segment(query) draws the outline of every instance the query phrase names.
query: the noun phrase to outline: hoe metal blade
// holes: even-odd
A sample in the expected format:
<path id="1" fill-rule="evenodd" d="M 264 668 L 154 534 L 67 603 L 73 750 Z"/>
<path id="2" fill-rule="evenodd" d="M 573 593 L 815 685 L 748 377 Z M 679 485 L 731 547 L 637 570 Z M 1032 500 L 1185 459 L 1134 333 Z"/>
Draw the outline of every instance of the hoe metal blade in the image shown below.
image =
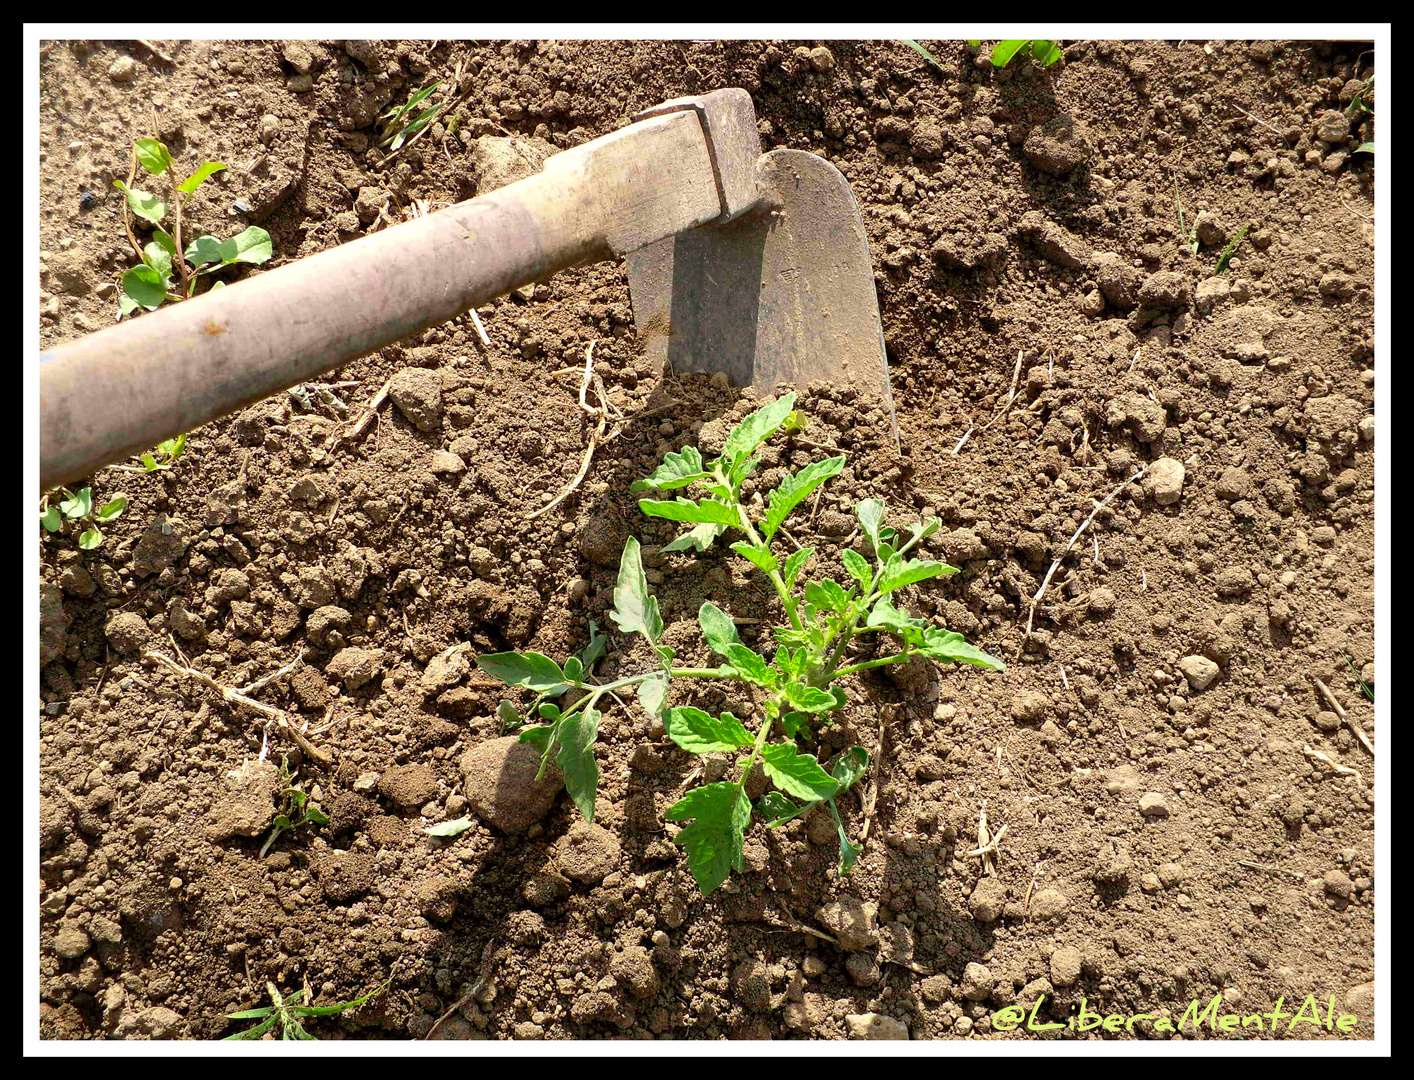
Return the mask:
<path id="1" fill-rule="evenodd" d="M 848 182 L 829 161 L 808 152 L 780 149 L 759 156 L 755 168 L 759 205 L 726 224 L 699 227 L 639 249 L 627 256 L 634 319 L 647 356 L 684 373 L 725 373 L 734 385 L 755 387 L 764 396 L 786 381 L 801 387 L 815 379 L 848 384 L 881 397 L 888 412 L 892 441 L 898 437 L 871 261 L 862 217 Z"/>

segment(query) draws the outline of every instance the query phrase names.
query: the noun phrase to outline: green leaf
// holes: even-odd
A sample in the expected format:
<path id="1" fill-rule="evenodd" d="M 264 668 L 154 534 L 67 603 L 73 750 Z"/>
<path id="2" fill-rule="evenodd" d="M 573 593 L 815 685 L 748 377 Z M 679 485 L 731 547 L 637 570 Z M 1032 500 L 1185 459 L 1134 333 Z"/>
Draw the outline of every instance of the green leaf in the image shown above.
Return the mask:
<path id="1" fill-rule="evenodd" d="M 610 638 L 598 630 L 597 623 L 590 619 L 589 625 L 590 631 L 590 641 L 578 655 L 582 668 L 586 671 L 590 671 L 597 660 L 604 653 Z"/>
<path id="2" fill-rule="evenodd" d="M 173 162 L 167 147 L 157 139 L 137 139 L 134 144 L 139 162 L 146 170 L 154 175 L 163 175 Z"/>
<path id="3" fill-rule="evenodd" d="M 59 508 L 65 516 L 71 519 L 77 519 L 88 515 L 92 508 L 92 492 L 90 487 L 84 487 L 71 498 L 60 501 Z"/>
<path id="4" fill-rule="evenodd" d="M 933 54 L 916 41 L 908 39 L 900 39 L 902 43 L 908 46 L 920 54 L 931 64 L 940 71 L 944 71 L 943 67 Z"/>
<path id="5" fill-rule="evenodd" d="M 553 696 L 568 688 L 563 671 L 555 661 L 537 652 L 505 652 L 478 656 L 477 665 L 493 677 L 511 686 L 522 686 L 542 694 Z"/>
<path id="6" fill-rule="evenodd" d="M 1033 40 L 1030 46 L 1031 55 L 1043 68 L 1048 67 L 1060 60 L 1062 53 L 1058 46 L 1051 41 Z"/>
<path id="7" fill-rule="evenodd" d="M 679 497 L 673 501 L 640 500 L 638 505 L 645 515 L 679 521 L 697 522 L 740 527 L 740 520 L 737 510 L 728 503 L 710 497 L 699 501 Z"/>
<path id="8" fill-rule="evenodd" d="M 757 546 L 745 541 L 740 541 L 732 544 L 731 549 L 753 564 L 764 573 L 769 574 L 777 569 L 779 565 L 777 560 L 765 545 Z"/>
<path id="9" fill-rule="evenodd" d="M 1013 40 L 1000 41 L 994 48 L 992 54 L 992 62 L 995 67 L 1005 67 L 1015 54 L 1030 44 L 1030 39 Z"/>
<path id="10" fill-rule="evenodd" d="M 796 474 L 787 476 L 769 496 L 767 512 L 761 526 L 764 537 L 769 540 L 793 509 L 829 478 L 839 474 L 846 460 L 843 455 L 810 464 Z"/>
<path id="11" fill-rule="evenodd" d="M 566 680 L 575 686 L 579 686 L 583 679 L 583 664 L 577 656 L 571 656 L 565 662 L 563 669 Z"/>
<path id="12" fill-rule="evenodd" d="M 473 823 L 472 819 L 466 816 L 457 819 L 448 821 L 427 827 L 423 830 L 426 835 L 437 837 L 454 837 L 472 827 Z"/>
<path id="13" fill-rule="evenodd" d="M 1005 664 L 996 658 L 969 644 L 957 632 L 943 631 L 931 627 L 924 633 L 924 646 L 918 650 L 924 656 L 934 659 L 963 662 L 1000 671 L 1005 671 Z"/>
<path id="14" fill-rule="evenodd" d="M 55 505 L 49 505 L 41 516 L 41 522 L 46 531 L 51 532 L 59 531 L 62 527 L 63 516 Z"/>
<path id="15" fill-rule="evenodd" d="M 660 549 L 663 554 L 694 549 L 700 552 L 705 552 L 717 538 L 725 532 L 728 526 L 720 523 L 703 523 L 680 535 L 674 540 Z"/>
<path id="16" fill-rule="evenodd" d="M 226 170 L 227 167 L 223 164 L 215 162 L 205 162 L 190 176 L 178 186 L 178 191 L 185 194 L 190 194 L 194 192 L 211 176 L 218 172 Z"/>
<path id="17" fill-rule="evenodd" d="M 128 503 L 126 496 L 117 496 L 100 508 L 95 515 L 97 521 L 106 523 L 115 519 L 122 514 Z"/>
<path id="18" fill-rule="evenodd" d="M 887 593 L 910 584 L 940 575 L 956 573 L 957 569 L 944 563 L 927 560 L 910 559 L 906 561 L 896 553 L 887 562 L 877 587 L 881 593 Z"/>
<path id="19" fill-rule="evenodd" d="M 765 687 L 770 687 L 774 682 L 769 666 L 763 657 L 746 646 L 739 643 L 727 643 L 724 647 L 726 657 L 734 669 L 749 681 Z"/>
<path id="20" fill-rule="evenodd" d="M 664 627 L 656 597 L 649 594 L 641 559 L 640 541 L 630 535 L 625 542 L 617 582 L 613 593 L 614 607 L 609 616 L 623 633 L 642 633 L 652 643 L 656 644 L 663 632 Z"/>
<path id="21" fill-rule="evenodd" d="M 732 869 L 742 870 L 744 832 L 750 821 L 751 805 L 739 783 L 721 782 L 695 788 L 667 810 L 665 817 L 672 821 L 691 820 L 674 838 L 674 842 L 686 849 L 689 867 L 703 895 L 708 895 L 722 884 Z"/>
<path id="22" fill-rule="evenodd" d="M 165 301 L 169 279 L 144 263 L 125 272 L 121 280 L 125 294 L 136 304 L 147 310 L 155 310 Z"/>
<path id="23" fill-rule="evenodd" d="M 790 738 L 795 738 L 803 731 L 808 731 L 811 718 L 811 714 L 797 711 L 788 711 L 782 715 L 781 722 L 783 729 Z"/>
<path id="24" fill-rule="evenodd" d="M 831 692 L 817 687 L 808 686 L 796 680 L 787 684 L 783 695 L 793 708 L 803 712 L 816 713 L 831 711 L 840 707 L 840 702 Z"/>
<path id="25" fill-rule="evenodd" d="M 787 591 L 792 590 L 801 570 L 815 551 L 812 546 L 799 549 L 787 558 L 784 571 L 783 578 Z"/>
<path id="26" fill-rule="evenodd" d="M 837 872 L 841 875 L 849 874 L 863 850 L 863 845 L 850 842 L 839 815 L 835 802 L 832 798 L 828 803 L 829 808 L 836 825 L 840 843 L 840 859 Z"/>
<path id="27" fill-rule="evenodd" d="M 551 702 L 541 701 L 536 707 L 539 717 L 553 724 L 561 718 L 561 711 L 558 706 Z"/>
<path id="28" fill-rule="evenodd" d="M 163 280 L 169 280 L 173 271 L 173 263 L 171 253 L 161 242 L 153 241 L 144 246 L 144 263 L 156 271 Z"/>
<path id="29" fill-rule="evenodd" d="M 520 734 L 518 742 L 530 745 L 541 755 L 542 759 L 546 756 L 554 742 L 555 728 L 552 724 L 527 728 Z"/>
<path id="30" fill-rule="evenodd" d="M 1373 155 L 1375 152 L 1375 141 L 1368 141 L 1359 145 L 1352 153 L 1368 153 Z"/>
<path id="31" fill-rule="evenodd" d="M 660 714 L 667 695 L 670 680 L 666 674 L 659 674 L 645 680 L 639 684 L 638 697 L 640 703 L 648 715 L 657 718 Z"/>
<path id="32" fill-rule="evenodd" d="M 167 211 L 167 206 L 157 195 L 138 189 L 130 189 L 123 181 L 115 180 L 113 185 L 125 193 L 130 210 L 138 216 L 156 225 L 160 223 Z"/>
<path id="33" fill-rule="evenodd" d="M 496 714 L 501 721 L 503 732 L 513 730 L 521 726 L 524 722 L 524 718 L 513 702 L 503 699 L 496 708 Z"/>
<path id="34" fill-rule="evenodd" d="M 882 499 L 875 498 L 862 501 L 853 508 L 865 534 L 873 547 L 877 549 L 879 545 L 879 530 L 883 520 L 885 505 Z"/>
<path id="35" fill-rule="evenodd" d="M 830 772 L 837 782 L 838 787 L 834 797 L 844 794 L 867 772 L 869 761 L 869 753 L 863 747 L 854 747 L 835 758 L 831 764 Z"/>
<path id="36" fill-rule="evenodd" d="M 710 601 L 704 603 L 699 610 L 699 621 L 706 642 L 713 652 L 724 657 L 728 655 L 727 646 L 733 643 L 740 643 L 739 635 L 733 620 Z"/>
<path id="37" fill-rule="evenodd" d="M 234 1020 L 247 1019 L 253 1019 L 262 1017 L 271 1016 L 275 1011 L 274 1006 L 267 1006 L 237 1012 L 229 1014 L 226 1014 L 225 1018 Z"/>
<path id="38" fill-rule="evenodd" d="M 873 576 L 866 559 L 857 552 L 849 548 L 842 550 L 841 557 L 846 569 L 859 583 L 862 591 L 867 593 L 872 582 Z"/>
<path id="39" fill-rule="evenodd" d="M 794 407 L 795 393 L 790 392 L 748 415 L 727 437 L 721 459 L 735 467 L 752 453 L 784 423 Z"/>
<path id="40" fill-rule="evenodd" d="M 872 609 L 866 621 L 866 628 L 877 627 L 897 631 L 912 643 L 923 644 L 923 633 L 930 625 L 926 619 L 908 617 L 907 613 L 895 607 L 886 596 L 881 596 Z"/>
<path id="41" fill-rule="evenodd" d="M 1214 270 L 1214 275 L 1224 273 L 1228 268 L 1231 257 L 1235 252 L 1250 227 L 1250 222 L 1242 226 L 1221 254 Z"/>
<path id="42" fill-rule="evenodd" d="M 592 822 L 599 774 L 592 747 L 596 737 L 601 714 L 596 710 L 587 707 L 584 711 L 559 722 L 556 736 L 561 748 L 555 760 L 563 772 L 565 786 L 576 806 L 587 821 Z"/>
<path id="43" fill-rule="evenodd" d="M 792 743 L 768 744 L 762 751 L 762 760 L 765 773 L 775 786 L 789 795 L 812 802 L 833 797 L 838 789 L 838 782 L 823 769 L 814 755 L 799 753 Z"/>
<path id="44" fill-rule="evenodd" d="M 682 749 L 700 754 L 730 751 L 750 747 L 753 741 L 743 724 L 731 712 L 724 712 L 718 719 L 695 707 L 666 708 L 663 715 L 664 727 L 669 737 Z"/>
<path id="45" fill-rule="evenodd" d="M 103 538 L 103 534 L 95 528 L 90 528 L 80 534 L 78 542 L 80 548 L 84 550 L 91 550 L 101 545 Z"/>
<path id="46" fill-rule="evenodd" d="M 270 235 L 262 228 L 251 226 L 235 236 L 223 241 L 209 235 L 198 236 L 187 248 L 186 259 L 194 265 L 246 263 L 259 264 L 268 261 L 273 255 L 273 247 Z"/>
<path id="47" fill-rule="evenodd" d="M 941 519 L 935 516 L 910 526 L 910 539 L 899 549 L 900 553 L 913 547 L 921 540 L 936 533 L 941 527 Z"/>
<path id="48" fill-rule="evenodd" d="M 808 802 L 803 805 L 796 805 L 778 791 L 769 791 L 756 803 L 756 810 L 764 817 L 766 828 L 777 828 L 809 810 L 813 803 Z"/>
<path id="49" fill-rule="evenodd" d="M 667 454 L 658 468 L 647 478 L 637 481 L 630 486 L 630 491 L 654 490 L 665 491 L 684 487 L 700 479 L 711 479 L 712 473 L 704 469 L 701 455 L 696 447 L 686 446 L 680 452 Z"/>
<path id="50" fill-rule="evenodd" d="M 831 579 L 826 578 L 817 583 L 807 584 L 805 594 L 808 601 L 820 609 L 832 611 L 838 614 L 843 614 L 849 606 L 849 596 L 841 586 Z"/>

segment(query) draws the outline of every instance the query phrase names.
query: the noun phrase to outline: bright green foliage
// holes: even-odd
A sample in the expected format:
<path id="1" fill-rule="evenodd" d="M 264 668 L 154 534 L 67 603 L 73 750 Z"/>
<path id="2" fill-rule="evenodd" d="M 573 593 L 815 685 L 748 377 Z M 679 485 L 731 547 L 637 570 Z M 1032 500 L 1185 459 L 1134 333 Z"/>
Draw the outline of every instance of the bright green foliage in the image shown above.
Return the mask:
<path id="1" fill-rule="evenodd" d="M 40 516 L 42 527 L 50 534 L 62 531 L 68 521 L 80 528 L 78 543 L 81 550 L 91 550 L 100 546 L 105 537 L 97 525 L 111 522 L 121 515 L 129 504 L 125 495 L 118 495 L 99 508 L 94 509 L 91 487 L 83 487 L 75 494 L 61 487 L 45 495 L 41 503 Z"/>
<path id="2" fill-rule="evenodd" d="M 1003 670 L 1003 663 L 926 619 L 911 616 L 896 604 L 900 589 L 956 570 L 944 563 L 908 555 L 942 524 L 934 517 L 900 530 L 886 525 L 883 500 L 865 499 L 854 508 L 871 557 L 851 549 L 842 552 L 843 574 L 801 580 L 815 549 L 798 549 L 781 562 L 770 546 L 787 515 L 845 464 L 842 456 L 816 462 L 783 479 L 757 514 L 741 500 L 741 484 L 757 465 L 757 448 L 798 416 L 791 392 L 750 414 L 727 438 L 720 456 L 708 462 L 694 446 L 674 453 L 632 490 L 657 494 L 701 487 L 701 497 L 642 498 L 638 506 L 648 516 L 696 524 L 662 551 L 704 550 L 728 530 L 743 534 L 730 548 L 768 578 L 783 607 L 782 623 L 772 628 L 773 646 L 743 644 L 730 614 L 708 600 L 697 614 L 704 642 L 720 661 L 716 668 L 675 667 L 673 650 L 661 644 L 664 626 L 656 598 L 649 591 L 638 539 L 630 537 L 624 547 L 610 617 L 620 632 L 642 634 L 656 654 L 657 667 L 604 684 L 589 681 L 588 663 L 572 656 L 562 667 L 540 653 L 498 653 L 478 657 L 481 668 L 508 684 L 537 692 L 531 708 L 545 723 L 522 730 L 521 739 L 542 754 L 542 772 L 552 759 L 562 768 L 573 801 L 591 821 L 598 774 L 593 755 L 601 698 L 636 683 L 645 712 L 662 720 L 667 737 L 688 753 L 737 755 L 735 778 L 695 787 L 665 812 L 668 820 L 687 823 L 675 837 L 703 894 L 710 893 L 742 865 L 743 842 L 754 809 L 746 794 L 746 780 L 758 763 L 773 788 L 754 805 L 768 827 L 777 827 L 822 803 L 836 824 L 840 839 L 839 873 L 848 873 L 862 850 L 847 835 L 836 803 L 868 770 L 869 754 L 857 746 L 820 761 L 816 734 L 847 702 L 840 679 L 863 670 L 922 657 Z M 666 706 L 671 683 L 688 677 L 746 683 L 760 704 L 757 715 L 741 719 L 729 711 L 715 715 L 693 705 Z M 871 659 L 851 659 L 850 646 L 875 633 L 893 638 L 898 645 L 870 650 Z M 563 706 L 546 700 L 570 690 Z M 501 708 L 518 720 L 520 711 L 505 702 Z"/>
<path id="3" fill-rule="evenodd" d="M 437 90 L 442 85 L 439 81 L 414 94 L 407 102 L 394 108 L 378 118 L 387 134 L 379 143 L 380 147 L 387 146 L 390 152 L 397 151 L 407 140 L 427 126 L 445 106 L 432 106 L 413 116 L 415 107 Z"/>
<path id="4" fill-rule="evenodd" d="M 998 42 L 992 52 L 992 62 L 995 67 L 1006 67 L 1017 54 L 1025 52 L 1042 68 L 1051 66 L 1061 58 L 1061 50 L 1054 42 L 1036 39 L 1010 39 Z"/>
<path id="5" fill-rule="evenodd" d="M 170 183 L 170 204 L 157 194 L 128 187 L 124 181 L 114 180 L 114 186 L 124 193 L 130 212 L 154 226 L 152 238 L 142 249 L 142 263 L 122 274 L 119 317 L 141 310 L 156 310 L 164 301 L 190 299 L 199 278 L 237 263 L 263 264 L 273 256 L 272 240 L 266 230 L 252 226 L 225 241 L 205 234 L 187 244 L 179 259 L 178 242 L 182 235 L 182 210 L 185 202 L 209 177 L 227 168 L 223 163 L 206 162 L 180 183 L 173 172 L 173 161 L 166 145 L 155 139 L 140 139 L 133 142 L 138 162 L 154 177 L 166 176 Z M 171 234 L 161 225 L 170 210 L 174 211 L 175 230 Z M 182 263 L 190 264 L 192 270 L 184 274 Z M 224 283 L 214 282 L 213 291 Z"/>
<path id="6" fill-rule="evenodd" d="M 258 1040 L 279 1024 L 281 1040 L 295 1040 L 316 1041 L 315 1037 L 307 1033 L 299 1020 L 335 1015 L 360 1006 L 385 989 L 392 982 L 391 978 L 365 996 L 349 1002 L 319 1007 L 299 1004 L 309 996 L 307 986 L 284 997 L 273 982 L 267 981 L 267 989 L 273 1005 L 227 1014 L 226 1018 L 233 1020 L 258 1019 L 262 1021 L 254 1027 L 227 1037 L 223 1041 L 239 1041 Z"/>
<path id="7" fill-rule="evenodd" d="M 141 455 L 140 459 L 144 472 L 148 473 L 170 469 L 172 464 L 184 453 L 188 437 L 185 432 L 176 437 L 159 443 L 155 451 Z"/>

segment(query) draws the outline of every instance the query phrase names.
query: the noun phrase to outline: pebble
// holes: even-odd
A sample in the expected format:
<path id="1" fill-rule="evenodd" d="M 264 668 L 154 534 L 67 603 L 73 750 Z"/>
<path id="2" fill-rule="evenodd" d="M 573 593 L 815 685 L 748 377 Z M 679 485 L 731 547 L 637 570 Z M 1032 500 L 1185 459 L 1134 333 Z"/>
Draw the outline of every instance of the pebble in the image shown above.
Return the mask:
<path id="1" fill-rule="evenodd" d="M 1155 502 L 1159 505 L 1171 505 L 1178 502 L 1182 495 L 1185 476 L 1185 467 L 1179 460 L 1164 456 L 1153 463 L 1146 474 L 1146 484 Z"/>
<path id="2" fill-rule="evenodd" d="M 980 922 L 989 923 L 993 922 L 1001 916 L 1006 902 L 1007 890 L 997 877 L 983 876 L 977 883 L 969 899 L 969 908 L 974 919 Z"/>
<path id="3" fill-rule="evenodd" d="M 139 66 L 133 58 L 126 56 L 118 57 L 109 67 L 107 74 L 112 82 L 122 84 L 131 82 L 136 78 Z"/>
<path id="4" fill-rule="evenodd" d="M 1079 949 L 1073 946 L 1063 946 L 1053 952 L 1050 959 L 1051 980 L 1054 986 L 1063 988 L 1073 985 L 1080 979 L 1083 959 Z"/>
<path id="5" fill-rule="evenodd" d="M 1179 662 L 1179 669 L 1186 679 L 1193 690 L 1200 692 L 1206 689 L 1218 675 L 1220 670 L 1218 665 L 1206 657 L 1198 655 L 1192 655 L 1182 658 Z"/>
<path id="6" fill-rule="evenodd" d="M 1169 807 L 1163 794 L 1151 791 L 1144 794 L 1140 799 L 1138 805 L 1140 813 L 1146 817 L 1155 818 L 1165 818 L 1169 816 Z"/>
<path id="7" fill-rule="evenodd" d="M 845 1017 L 846 1026 L 852 1039 L 861 1040 L 909 1040 L 908 1029 L 904 1023 L 894 1018 L 875 1013 L 850 1014 Z"/>

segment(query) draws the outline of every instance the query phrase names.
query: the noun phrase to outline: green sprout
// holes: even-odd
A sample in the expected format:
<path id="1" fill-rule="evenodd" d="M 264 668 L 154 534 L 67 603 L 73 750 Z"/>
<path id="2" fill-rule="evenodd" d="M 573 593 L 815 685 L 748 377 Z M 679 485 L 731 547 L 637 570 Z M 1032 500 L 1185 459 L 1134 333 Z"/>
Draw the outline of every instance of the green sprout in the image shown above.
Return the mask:
<path id="1" fill-rule="evenodd" d="M 75 493 L 61 487 L 44 495 L 41 501 L 40 514 L 41 523 L 48 534 L 62 531 L 67 523 L 73 523 L 75 527 L 83 527 L 77 541 L 82 550 L 93 550 L 102 544 L 104 536 L 98 525 L 109 523 L 121 515 L 128 505 L 126 496 L 119 494 L 95 511 L 91 487 L 84 487 Z"/>
<path id="2" fill-rule="evenodd" d="M 1042 68 L 1049 67 L 1061 59 L 1062 52 L 1055 42 L 1037 39 L 1010 39 L 999 41 L 992 51 L 992 63 L 994 67 L 1005 68 L 1017 54 L 1026 53 Z M 981 39 L 970 39 L 967 44 L 976 47 L 981 45 Z"/>
<path id="3" fill-rule="evenodd" d="M 442 84 L 438 81 L 414 94 L 406 103 L 391 110 L 378 118 L 387 134 L 378 144 L 380 148 L 388 145 L 389 152 L 398 150 L 409 138 L 429 125 L 447 104 L 428 108 L 409 119 L 415 107 L 437 90 Z"/>
<path id="4" fill-rule="evenodd" d="M 538 652 L 505 652 L 478 656 L 478 667 L 505 683 L 536 694 L 530 709 L 542 722 L 523 729 L 519 739 L 540 751 L 542 776 L 552 760 L 560 767 L 571 798 L 587 820 L 593 820 L 599 773 L 593 750 L 601 719 L 600 700 L 633 685 L 645 713 L 662 720 L 669 739 L 695 754 L 734 754 L 738 778 L 696 786 L 666 812 L 667 819 L 685 825 L 675 837 L 704 896 L 743 866 L 743 842 L 754 811 L 773 829 L 823 804 L 833 817 L 840 838 L 839 874 L 851 870 L 862 848 L 847 836 L 836 803 L 869 769 L 869 754 L 862 746 L 843 750 L 826 763 L 803 749 L 848 701 L 841 679 L 870 669 L 925 658 L 1003 670 L 1005 664 L 947 631 L 896 606 L 898 589 L 957 570 L 941 562 L 909 556 L 909 551 L 942 526 L 934 516 L 902 530 L 884 525 L 885 502 L 873 497 L 854 506 L 870 557 L 850 548 L 841 552 L 845 585 L 828 576 L 805 580 L 814 548 L 800 548 L 782 560 L 770 549 L 788 514 L 844 467 L 843 455 L 816 462 L 783 479 L 758 512 L 742 501 L 741 485 L 761 461 L 756 449 L 784 427 L 794 410 L 795 393 L 788 393 L 751 414 L 727 437 L 721 456 L 707 462 L 693 445 L 667 454 L 659 467 L 631 490 L 664 494 L 698 486 L 702 498 L 640 499 L 643 514 L 692 525 L 661 552 L 703 551 L 730 529 L 743 536 L 729 547 L 769 580 L 782 606 L 784 621 L 770 629 L 776 648 L 769 658 L 741 642 L 733 619 L 711 600 L 702 604 L 697 617 L 706 644 L 721 662 L 714 668 L 675 667 L 676 651 L 662 642 L 665 628 L 656 597 L 649 592 L 638 540 L 630 535 L 623 550 L 610 617 L 622 634 L 640 633 L 654 647 L 654 667 L 604 683 L 589 680 L 583 654 L 560 663 Z M 739 720 L 730 710 L 715 716 L 693 706 L 666 706 L 671 684 L 684 679 L 718 680 L 739 685 L 751 695 L 754 715 Z M 758 764 L 775 789 L 752 804 L 746 793 L 747 778 Z M 576 692 L 564 706 L 551 701 L 569 691 Z"/>
<path id="5" fill-rule="evenodd" d="M 1213 276 L 1226 272 L 1231 258 L 1242 241 L 1250 227 L 1250 222 L 1242 226 L 1221 254 L 1213 272 Z"/>
<path id="6" fill-rule="evenodd" d="M 272 823 L 272 830 L 259 852 L 259 858 L 264 858 L 272 845 L 282 834 L 308 824 L 327 825 L 331 819 L 318 806 L 308 802 L 309 796 L 294 780 L 294 774 L 288 768 L 286 760 L 282 758 L 278 782 L 280 786 L 276 793 L 279 809 Z"/>
<path id="7" fill-rule="evenodd" d="M 251 1028 L 226 1037 L 222 1041 L 259 1040 L 279 1024 L 281 1040 L 317 1041 L 301 1025 L 300 1020 L 339 1014 L 363 1004 L 390 985 L 391 978 L 368 994 L 353 1001 L 327 1006 L 314 1006 L 299 1004 L 310 997 L 307 985 L 285 997 L 271 981 L 265 983 L 273 1005 L 227 1014 L 226 1019 L 235 1020 L 260 1019 L 262 1022 Z"/>
<path id="8" fill-rule="evenodd" d="M 135 161 L 153 176 L 167 176 L 171 184 L 170 205 L 162 197 L 115 179 L 114 186 L 125 194 L 127 209 L 153 226 L 152 240 L 140 247 L 130 230 L 129 235 L 143 263 L 123 273 L 119 312 L 121 318 L 140 309 L 152 311 L 168 300 L 178 301 L 191 298 L 199 278 L 237 263 L 261 264 L 272 258 L 273 250 L 269 233 L 255 225 L 226 240 L 203 234 L 184 247 L 182 213 L 185 200 L 197 191 L 209 177 L 227 168 L 218 162 L 205 162 L 184 180 L 178 182 L 169 149 L 158 139 L 139 139 L 134 142 Z M 161 224 L 171 209 L 174 227 L 170 234 Z M 224 288 L 224 283 L 216 280 L 211 289 Z"/>

